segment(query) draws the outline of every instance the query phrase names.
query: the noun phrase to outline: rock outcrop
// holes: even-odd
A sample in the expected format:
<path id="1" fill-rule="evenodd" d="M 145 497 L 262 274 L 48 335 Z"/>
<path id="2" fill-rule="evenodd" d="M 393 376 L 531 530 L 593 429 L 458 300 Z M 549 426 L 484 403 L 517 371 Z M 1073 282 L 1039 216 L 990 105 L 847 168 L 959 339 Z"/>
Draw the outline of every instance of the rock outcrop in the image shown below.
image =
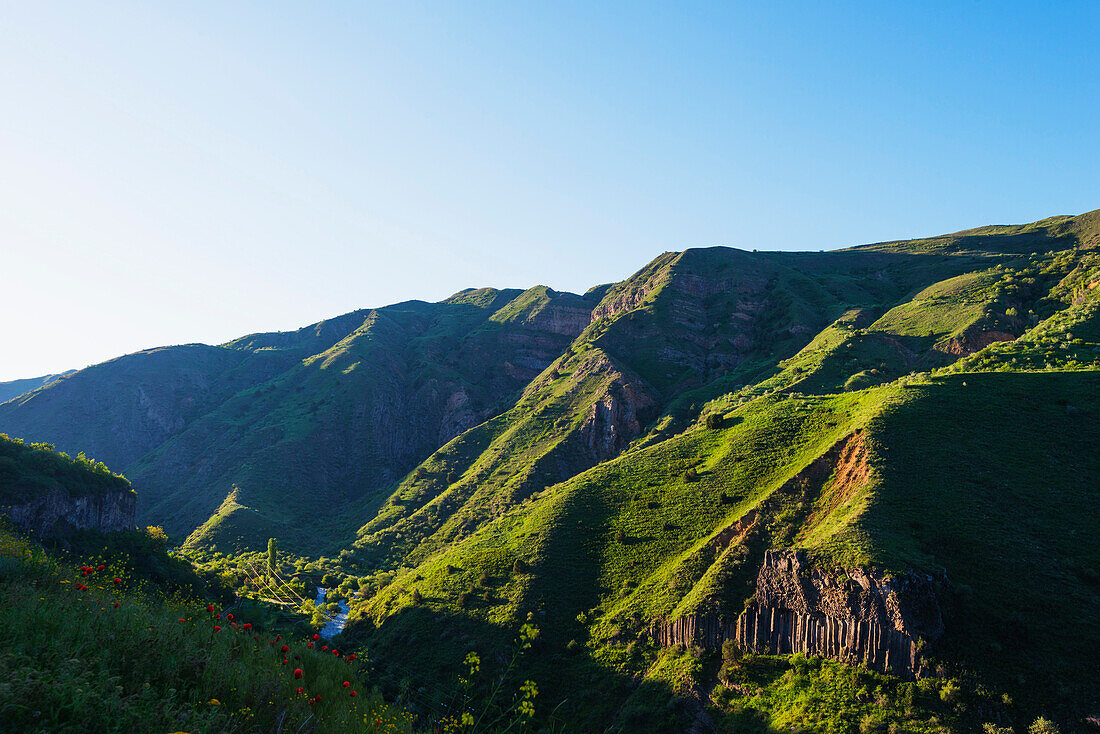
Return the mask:
<path id="1" fill-rule="evenodd" d="M 921 641 L 933 641 L 943 633 L 943 622 L 931 577 L 917 574 L 891 575 L 874 568 L 857 568 L 840 571 L 828 571 L 808 565 L 802 551 L 767 551 L 758 575 L 755 599 L 736 620 L 712 615 L 688 615 L 653 629 L 655 639 L 664 646 L 680 644 L 717 648 L 727 639 L 735 640 L 742 649 L 761 654 L 782 654 L 799 653 L 866 665 L 872 669 L 908 678 L 921 676 Z"/>
<path id="2" fill-rule="evenodd" d="M 132 529 L 136 526 L 134 521 L 136 494 L 132 491 L 120 491 L 85 495 L 74 497 L 62 489 L 52 489 L 24 502 L 0 508 L 0 513 L 22 530 L 31 533 L 40 538 L 49 538 L 63 536 L 75 530 L 94 530 L 105 532 Z"/>

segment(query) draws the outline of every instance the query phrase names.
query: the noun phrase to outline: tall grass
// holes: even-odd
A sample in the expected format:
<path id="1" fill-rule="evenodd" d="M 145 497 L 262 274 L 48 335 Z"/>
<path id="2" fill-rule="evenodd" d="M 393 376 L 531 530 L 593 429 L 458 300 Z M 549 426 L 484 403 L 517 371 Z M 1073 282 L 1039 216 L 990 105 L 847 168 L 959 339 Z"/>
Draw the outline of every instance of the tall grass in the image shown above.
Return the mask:
<path id="1" fill-rule="evenodd" d="M 325 642 L 285 638 L 245 626 L 248 620 L 230 617 L 231 611 L 159 594 L 155 587 L 135 582 L 126 567 L 105 562 L 86 572 L 9 533 L 0 530 L 0 723 L 5 731 L 46 732 L 410 732 L 411 718 L 403 710 L 386 705 L 364 678 L 361 659 L 321 647 Z"/>

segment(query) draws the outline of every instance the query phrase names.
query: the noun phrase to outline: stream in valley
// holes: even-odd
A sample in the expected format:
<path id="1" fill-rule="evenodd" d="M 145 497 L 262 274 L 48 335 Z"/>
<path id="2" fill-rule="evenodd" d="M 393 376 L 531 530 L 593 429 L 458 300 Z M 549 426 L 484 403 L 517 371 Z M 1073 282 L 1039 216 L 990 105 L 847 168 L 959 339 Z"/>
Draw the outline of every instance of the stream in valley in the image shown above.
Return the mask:
<path id="1" fill-rule="evenodd" d="M 347 602 L 343 599 L 338 599 L 339 612 L 321 629 L 319 633 L 322 638 L 329 639 L 338 634 L 343 630 L 347 622 L 349 609 Z M 316 606 L 321 607 L 325 604 L 325 600 L 328 590 L 321 587 L 317 587 Z"/>

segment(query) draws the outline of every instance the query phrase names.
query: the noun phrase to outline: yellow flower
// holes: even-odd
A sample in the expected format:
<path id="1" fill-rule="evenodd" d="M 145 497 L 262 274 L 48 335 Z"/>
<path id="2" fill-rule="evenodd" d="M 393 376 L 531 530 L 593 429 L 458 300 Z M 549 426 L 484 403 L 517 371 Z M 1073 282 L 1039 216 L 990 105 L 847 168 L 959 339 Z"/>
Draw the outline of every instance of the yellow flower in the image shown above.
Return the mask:
<path id="1" fill-rule="evenodd" d="M 221 704 L 221 703 L 218 699 L 214 698 L 213 698 L 208 701 L 208 704 L 218 706 L 222 705 Z"/>

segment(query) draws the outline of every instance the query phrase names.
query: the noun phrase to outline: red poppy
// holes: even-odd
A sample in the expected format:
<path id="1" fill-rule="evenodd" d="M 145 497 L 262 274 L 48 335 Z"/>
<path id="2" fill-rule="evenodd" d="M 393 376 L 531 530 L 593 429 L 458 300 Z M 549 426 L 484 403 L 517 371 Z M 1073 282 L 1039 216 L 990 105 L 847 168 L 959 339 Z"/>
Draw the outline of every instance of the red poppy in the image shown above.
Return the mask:
<path id="1" fill-rule="evenodd" d="M 282 661 L 282 665 L 286 665 L 288 661 L 287 660 L 285 657 Z"/>
<path id="2" fill-rule="evenodd" d="M 281 641 L 282 637 L 281 635 L 278 635 L 276 639 L 276 641 Z"/>
<path id="3" fill-rule="evenodd" d="M 186 620 L 184 618 L 180 618 L 178 621 L 181 623 L 184 623 Z"/>
<path id="4" fill-rule="evenodd" d="M 316 694 L 315 698 L 319 701 L 322 697 L 321 694 Z"/>
<path id="5" fill-rule="evenodd" d="M 304 688 L 300 686 L 295 689 L 295 693 L 297 694 L 301 694 L 304 692 Z"/>
<path id="6" fill-rule="evenodd" d="M 112 605 L 116 608 L 118 608 L 120 605 L 120 603 L 118 602 L 116 602 Z"/>
<path id="7" fill-rule="evenodd" d="M 356 659 L 356 655 L 355 653 L 351 653 L 347 658 L 348 661 L 352 661 Z"/>
<path id="8" fill-rule="evenodd" d="M 281 646 L 280 651 L 285 654 L 290 649 L 288 645 L 285 644 Z"/>
<path id="9" fill-rule="evenodd" d="M 237 627 L 237 623 L 235 622 L 231 622 L 231 628 L 232 626 L 235 630 Z"/>
<path id="10" fill-rule="evenodd" d="M 339 656 L 339 654 L 338 650 L 334 649 L 332 652 L 334 656 Z"/>
<path id="11" fill-rule="evenodd" d="M 226 615 L 228 620 L 233 620 L 234 618 L 233 614 L 231 613 L 229 613 Z"/>
<path id="12" fill-rule="evenodd" d="M 315 633 L 316 634 L 313 634 L 311 639 L 314 641 L 320 640 L 318 639 L 320 638 L 319 634 Z"/>
<path id="13" fill-rule="evenodd" d="M 321 648 L 323 652 L 327 652 L 328 650 L 328 646 L 326 645 L 327 646 L 322 646 L 322 648 Z"/>
<path id="14" fill-rule="evenodd" d="M 350 686 L 350 682 L 348 681 L 344 681 L 342 684 L 344 688 L 348 688 Z"/>
<path id="15" fill-rule="evenodd" d="M 217 625 L 215 625 L 213 629 L 215 633 L 216 632 L 220 632 L 221 631 L 221 627 Z"/>
<path id="16" fill-rule="evenodd" d="M 351 689 L 350 694 L 352 697 L 356 697 L 357 695 L 356 691 Z"/>
<path id="17" fill-rule="evenodd" d="M 244 623 L 243 625 L 243 629 L 246 630 L 250 630 L 253 628 L 252 627 L 251 623 Z"/>
<path id="18" fill-rule="evenodd" d="M 113 581 L 114 584 L 117 585 L 121 584 L 122 581 L 121 578 L 116 577 Z"/>
<path id="19" fill-rule="evenodd" d="M 209 604 L 206 609 L 208 613 L 213 613 L 215 609 L 214 605 L 213 604 Z"/>
<path id="20" fill-rule="evenodd" d="M 300 679 L 303 677 L 303 673 L 302 669 L 298 668 L 297 667 L 294 671 L 294 676 L 296 679 Z"/>
<path id="21" fill-rule="evenodd" d="M 313 648 L 315 644 L 314 642 L 309 642 L 307 645 L 308 648 Z"/>
<path id="22" fill-rule="evenodd" d="M 218 614 L 215 614 L 215 619 L 216 619 L 220 620 L 222 616 L 219 612 Z"/>
<path id="23" fill-rule="evenodd" d="M 97 566 L 96 570 L 97 570 L 101 571 L 105 569 L 105 565 L 103 564 L 101 564 Z"/>

